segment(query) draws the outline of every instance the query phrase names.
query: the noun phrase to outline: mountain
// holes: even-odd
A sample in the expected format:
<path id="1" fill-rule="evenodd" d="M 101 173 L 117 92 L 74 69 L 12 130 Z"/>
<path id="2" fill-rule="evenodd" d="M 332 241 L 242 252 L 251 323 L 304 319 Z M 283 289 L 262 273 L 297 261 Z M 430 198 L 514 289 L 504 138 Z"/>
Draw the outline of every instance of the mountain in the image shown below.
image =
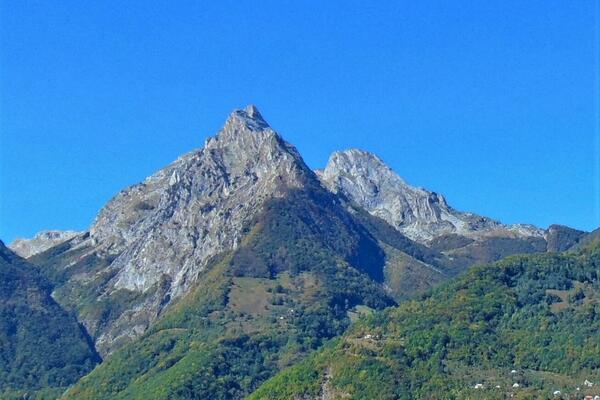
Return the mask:
<path id="1" fill-rule="evenodd" d="M 325 227 L 341 225 L 351 233 L 326 239 L 327 247 L 348 263 L 364 271 L 398 300 L 426 290 L 452 275 L 470 261 L 460 257 L 455 261 L 407 238 L 384 221 L 341 201 L 323 186 L 313 171 L 308 168 L 295 148 L 273 131 L 254 106 L 232 112 L 218 135 L 207 140 L 203 148 L 186 154 L 142 182 L 120 192 L 100 212 L 89 230 L 31 257 L 32 262 L 40 266 L 55 287 L 54 297 L 65 307 L 75 312 L 93 338 L 100 354 L 106 356 L 141 335 L 174 303 L 193 290 L 214 260 L 239 248 L 252 232 L 252 226 L 269 204 L 296 196 L 300 199 L 309 199 L 306 215 L 326 205 L 330 211 L 313 215 L 320 234 L 327 234 Z M 344 236 L 353 247 L 338 243 Z M 295 201 L 284 207 L 297 207 Z"/>
<path id="2" fill-rule="evenodd" d="M 421 300 L 408 302 L 363 319 L 352 326 L 347 333 L 304 361 L 272 378 L 247 399 L 253 400 L 300 399 L 417 399 L 430 398 L 461 399 L 474 398 L 497 399 L 513 398 L 520 399 L 580 398 L 598 395 L 597 385 L 600 380 L 600 242 L 596 241 L 576 252 L 513 256 L 492 265 L 474 268 L 457 279 L 441 286 Z"/>
<path id="3" fill-rule="evenodd" d="M 453 234 L 469 237 L 494 236 L 544 238 L 545 231 L 530 225 L 504 225 L 497 221 L 474 214 L 458 211 L 450 207 L 442 195 L 409 185 L 378 157 L 368 152 L 355 149 L 332 153 L 326 168 L 320 173 L 321 181 L 335 193 L 339 193 L 371 213 L 385 220 L 413 240 L 426 243 L 437 237 Z"/>
<path id="4" fill-rule="evenodd" d="M 377 212 L 330 183 L 331 168 L 318 175 L 305 164 L 297 150 L 272 129 L 254 106 L 232 112 L 221 131 L 206 141 L 204 147 L 184 155 L 140 183 L 122 190 L 101 209 L 90 229 L 28 258 L 51 285 L 53 298 L 81 322 L 104 361 L 63 395 L 67 399 L 207 398 L 238 399 L 248 395 L 277 372 L 302 360 L 331 338 L 342 334 L 354 319 L 422 294 L 457 275 L 473 264 L 496 260 L 508 254 L 547 251 L 546 233 L 530 227 L 511 228 L 485 218 L 445 208 L 454 218 L 482 219 L 480 232 L 433 230 L 434 220 L 422 226 L 439 236 L 426 240 L 419 236 L 407 237 L 387 214 Z M 407 185 L 400 187 L 383 163 L 370 170 L 357 158 L 348 167 L 358 182 L 377 181 L 371 176 L 383 176 L 390 181 L 385 190 L 405 198 L 423 195 Z M 578 233 L 557 229 L 556 248 L 577 242 Z"/>
<path id="5" fill-rule="evenodd" d="M 67 393 L 65 398 L 135 398 L 139 392 L 154 398 L 195 396 L 241 398 L 271 375 L 317 348 L 323 341 L 342 333 L 354 317 L 369 310 L 385 308 L 398 300 L 426 290 L 452 276 L 447 257 L 409 239 L 381 219 L 345 203 L 323 186 L 295 149 L 271 129 L 254 106 L 233 112 L 218 135 L 207 140 L 203 149 L 189 153 L 141 183 L 119 193 L 101 211 L 89 231 L 31 258 L 55 283 L 55 298 L 79 315 L 106 361 Z M 216 374 L 223 379 L 207 387 L 197 371 L 188 371 L 190 362 L 199 365 L 201 359 L 207 375 Z M 214 371 L 225 355 L 231 359 Z"/>
<path id="6" fill-rule="evenodd" d="M 272 130 L 252 105 L 246 109 L 233 112 L 218 135 L 206 141 L 204 148 L 188 153 L 140 183 L 120 192 L 101 210 L 89 231 L 36 258 L 36 262 L 56 273 L 57 297 L 71 308 L 77 309 L 84 324 L 95 339 L 99 351 L 106 355 L 121 344 L 143 333 L 167 305 L 187 292 L 199 278 L 212 258 L 223 252 L 233 250 L 240 245 L 245 227 L 267 199 L 282 197 L 286 191 L 305 186 L 312 172 L 305 166 L 295 148 L 285 142 Z"/>
<path id="7" fill-rule="evenodd" d="M 100 360 L 84 330 L 79 325 L 76 319 L 65 311 L 52 299 L 50 286 L 33 265 L 28 263 L 9 249 L 0 241 L 0 395 L 3 399 L 12 398 L 26 398 L 34 392 L 41 390 L 50 396 L 54 393 L 54 397 L 79 378 L 90 371 Z"/>
<path id="8" fill-rule="evenodd" d="M 471 213 L 459 211 L 451 207 L 442 195 L 420 188 L 410 186 L 377 156 L 361 150 L 352 149 L 333 153 L 325 169 L 317 172 L 325 186 L 349 203 L 355 205 L 384 220 L 409 238 L 442 254 L 452 261 L 449 265 L 457 272 L 461 272 L 469 265 L 494 262 L 512 254 L 563 251 L 577 244 L 586 233 L 565 226 L 553 225 L 546 230 L 524 224 L 505 225 L 498 221 Z"/>
<path id="9" fill-rule="evenodd" d="M 160 283 L 164 294 L 161 312 L 137 340 L 114 350 L 102 364 L 65 394 L 65 399 L 202 398 L 221 399 L 242 398 L 279 370 L 295 362 L 347 328 L 352 318 L 367 310 L 382 309 L 395 303 L 384 287 L 386 253 L 375 236 L 362 224 L 362 218 L 384 230 L 386 225 L 367 214 L 359 218 L 323 186 L 294 150 L 270 129 L 254 108 L 233 113 L 222 131 L 212 139 L 183 168 L 177 163 L 147 180 L 146 186 L 132 188 L 121 193 L 102 210 L 89 235 L 59 251 L 62 257 L 83 245 L 101 247 L 114 252 L 115 257 L 107 266 L 115 271 L 107 283 L 118 290 L 142 293 L 152 287 L 155 271 L 170 275 Z M 401 253 L 400 247 L 413 243 L 396 232 L 389 237 L 387 247 Z M 193 240 L 185 241 L 188 235 L 197 234 Z M 135 207 L 143 200 L 145 207 Z"/>
<path id="10" fill-rule="evenodd" d="M 14 240 L 8 247 L 18 255 L 24 258 L 28 258 L 34 255 L 45 251 L 50 248 L 66 241 L 80 234 L 80 232 L 72 231 L 67 231 L 49 230 L 40 232 L 31 239 L 23 239 L 23 238 Z"/>
<path id="11" fill-rule="evenodd" d="M 599 241 L 600 241 L 600 228 L 598 228 L 593 231 L 589 233 L 585 234 L 579 238 L 576 244 L 571 247 L 571 249 L 577 250 L 583 248 L 588 247 Z"/>
<path id="12" fill-rule="evenodd" d="M 368 265 L 362 258 L 381 257 L 374 243 L 335 204 L 326 192 L 321 193 L 325 198 L 318 197 L 318 193 L 293 191 L 289 196 L 271 201 L 248 227 L 249 233 L 240 246 L 214 260 L 192 291 L 171 307 L 137 340 L 112 354 L 102 365 L 67 392 L 66 399 L 204 398 L 221 399 L 242 398 L 283 367 L 291 364 L 320 346 L 326 340 L 342 333 L 349 325 L 351 315 L 363 309 L 381 309 L 394 303 L 376 282 L 378 277 L 377 262 Z"/>

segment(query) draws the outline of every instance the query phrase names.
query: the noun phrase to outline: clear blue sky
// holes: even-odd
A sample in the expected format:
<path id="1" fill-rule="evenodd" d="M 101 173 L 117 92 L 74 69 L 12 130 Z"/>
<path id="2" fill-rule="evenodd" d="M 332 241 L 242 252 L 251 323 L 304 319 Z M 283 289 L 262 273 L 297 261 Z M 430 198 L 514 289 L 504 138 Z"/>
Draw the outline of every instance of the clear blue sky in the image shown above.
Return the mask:
<path id="1" fill-rule="evenodd" d="M 43 229 L 87 229 L 100 207 L 123 187 L 137 182 L 185 152 L 201 146 L 207 136 L 216 133 L 231 110 L 253 102 L 276 130 L 298 147 L 311 168 L 323 167 L 333 150 L 357 147 L 377 153 L 410 183 L 443 193 L 454 207 L 483 214 L 509 223 L 564 224 L 587 230 L 600 226 L 595 125 L 597 118 L 596 1 L 358 1 L 72 1 L 1 1 L 0 139 L 0 238 L 7 242 Z"/>

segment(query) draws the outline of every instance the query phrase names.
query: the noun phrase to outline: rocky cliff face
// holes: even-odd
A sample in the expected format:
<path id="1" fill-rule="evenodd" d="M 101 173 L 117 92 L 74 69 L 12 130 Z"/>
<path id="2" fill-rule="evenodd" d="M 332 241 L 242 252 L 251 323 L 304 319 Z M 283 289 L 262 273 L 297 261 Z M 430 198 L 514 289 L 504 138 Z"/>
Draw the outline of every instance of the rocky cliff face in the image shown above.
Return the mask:
<path id="1" fill-rule="evenodd" d="M 378 157 L 362 150 L 352 149 L 333 153 L 326 167 L 319 175 L 325 185 L 334 192 L 342 195 L 374 215 L 383 219 L 413 240 L 425 243 L 443 235 L 456 234 L 469 237 L 492 236 L 523 237 L 544 237 L 544 231 L 529 225 L 504 225 L 497 221 L 471 213 L 458 211 L 450 207 L 442 195 L 409 185 Z"/>
<path id="2" fill-rule="evenodd" d="M 40 232 L 31 239 L 15 239 L 8 247 L 13 251 L 23 258 L 27 258 L 40 253 L 50 248 L 66 241 L 80 234 L 80 232 L 72 231 L 67 231 L 49 230 Z"/>

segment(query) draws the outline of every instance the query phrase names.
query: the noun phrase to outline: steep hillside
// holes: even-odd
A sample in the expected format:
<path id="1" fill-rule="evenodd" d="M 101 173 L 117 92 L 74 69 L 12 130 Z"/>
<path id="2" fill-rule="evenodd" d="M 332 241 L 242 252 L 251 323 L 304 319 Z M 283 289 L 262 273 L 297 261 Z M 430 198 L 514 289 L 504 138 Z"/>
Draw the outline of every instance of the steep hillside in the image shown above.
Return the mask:
<path id="1" fill-rule="evenodd" d="M 26 398 L 41 389 L 48 396 L 61 392 L 66 387 L 91 370 L 96 363 L 100 361 L 87 336 L 75 319 L 64 311 L 50 296 L 50 285 L 38 272 L 36 268 L 19 257 L 0 242 L 0 397 L 4 399 L 9 398 Z"/>
<path id="2" fill-rule="evenodd" d="M 595 244 L 600 242 L 600 228 L 598 228 L 593 231 L 582 236 L 578 241 L 579 242 L 570 248 L 575 251 L 580 250 L 584 248 L 588 248 L 595 245 Z"/>
<path id="3" fill-rule="evenodd" d="M 370 234 L 354 221 L 350 215 L 337 205 L 334 197 L 319 187 L 308 187 L 303 190 L 292 190 L 281 198 L 269 200 L 264 209 L 245 228 L 246 235 L 237 249 L 216 258 L 193 290 L 178 303 L 168 308 L 160 320 L 135 342 L 116 352 L 88 376 L 83 379 L 64 396 L 68 399 L 237 399 L 242 398 L 279 370 L 297 361 L 329 339 L 344 332 L 353 315 L 371 309 L 381 309 L 394 303 L 381 287 L 384 255 Z"/>
<path id="4" fill-rule="evenodd" d="M 582 241 L 587 236 L 586 232 L 574 229 L 566 226 L 558 225 L 551 225 L 547 231 L 547 251 L 554 252 L 558 252 L 565 251 L 572 248 Z"/>
<path id="5" fill-rule="evenodd" d="M 441 286 L 423 300 L 409 302 L 364 319 L 352 326 L 349 332 L 306 360 L 271 379 L 248 399 L 411 399 L 434 398 L 456 399 L 553 398 L 581 398 L 585 395 L 598 395 L 600 377 L 600 245 L 596 242 L 577 253 L 514 256 L 492 265 L 474 268 L 456 280 Z"/>

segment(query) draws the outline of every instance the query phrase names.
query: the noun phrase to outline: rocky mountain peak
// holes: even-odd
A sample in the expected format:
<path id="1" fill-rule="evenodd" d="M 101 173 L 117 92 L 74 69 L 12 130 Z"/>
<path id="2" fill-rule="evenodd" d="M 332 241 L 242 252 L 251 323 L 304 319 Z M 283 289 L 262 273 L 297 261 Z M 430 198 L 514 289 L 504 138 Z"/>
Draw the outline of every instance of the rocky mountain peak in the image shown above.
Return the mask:
<path id="1" fill-rule="evenodd" d="M 224 127 L 223 131 L 236 130 L 243 128 L 253 131 L 261 131 L 270 128 L 269 124 L 264 119 L 256 106 L 252 105 L 248 105 L 246 108 L 234 110 L 230 115 Z"/>
<path id="2" fill-rule="evenodd" d="M 450 230 L 452 216 L 449 208 L 443 196 L 409 185 L 377 156 L 367 151 L 356 149 L 343 150 L 332 154 L 326 167 L 321 174 L 322 181 L 332 191 L 342 195 L 364 208 L 372 214 L 378 216 L 397 228 L 414 240 L 427 240 L 432 238 L 437 230 Z"/>
<path id="3" fill-rule="evenodd" d="M 194 277 L 189 273 L 182 274 L 182 270 L 201 268 L 208 258 L 224 250 L 234 248 L 238 243 L 242 226 L 267 198 L 280 195 L 288 188 L 301 187 L 310 171 L 295 148 L 284 141 L 264 120 L 254 105 L 242 110 L 236 110 L 230 115 L 221 131 L 207 140 L 204 148 L 185 155 L 139 184 L 122 191 L 102 209 L 91 229 L 91 238 L 109 248 L 112 253 L 121 253 L 113 263 L 122 271 L 117 276 L 116 285 L 131 290 L 147 290 L 164 274 L 168 275 L 176 287 Z"/>
<path id="4" fill-rule="evenodd" d="M 364 150 L 354 148 L 343 151 L 336 151 L 330 157 L 327 165 L 323 172 L 323 178 L 328 182 L 334 180 L 342 181 L 351 177 L 360 177 L 373 183 L 377 180 L 384 178 L 393 180 L 397 184 L 406 185 L 405 181 L 399 176 L 392 171 L 390 167 L 374 154 Z"/>
<path id="5" fill-rule="evenodd" d="M 412 239 L 425 243 L 438 236 L 449 234 L 458 234 L 467 236 L 490 235 L 544 236 L 543 231 L 532 226 L 522 225 L 506 226 L 491 219 L 473 214 L 458 211 L 450 207 L 442 195 L 424 189 L 411 186 L 378 157 L 366 151 L 354 149 L 333 153 L 325 169 L 319 175 L 322 181 L 330 190 L 343 196 L 362 207 L 372 214 L 383 219 Z"/>
<path id="6" fill-rule="evenodd" d="M 116 336 L 122 334 L 124 327 L 142 332 L 166 304 L 186 293 L 189 287 L 195 283 L 211 258 L 223 252 L 237 249 L 244 235 L 244 228 L 262 208 L 266 201 L 275 197 L 283 197 L 289 190 L 304 187 L 308 181 L 318 182 L 294 147 L 286 142 L 271 128 L 253 105 L 241 110 L 235 110 L 218 133 L 206 141 L 204 147 L 186 154 L 138 184 L 121 191 L 100 211 L 90 230 L 90 242 L 102 259 L 110 260 L 111 279 L 104 286 L 105 296 L 120 290 L 145 294 L 146 304 L 115 321 L 115 331 L 105 333 L 98 338 L 98 345 L 106 352 Z"/>
<path id="7" fill-rule="evenodd" d="M 244 110 L 246 113 L 250 118 L 263 120 L 262 116 L 255 105 L 251 104 L 247 106 L 246 107 Z"/>
<path id="8" fill-rule="evenodd" d="M 221 130 L 214 136 L 207 139 L 203 151 L 208 152 L 220 152 L 228 156 L 221 159 L 223 161 L 230 161 L 238 164 L 251 163 L 267 163 L 276 161 L 281 154 L 293 157 L 298 164 L 305 165 L 300 155 L 294 147 L 283 140 L 279 134 L 272 129 L 254 105 L 250 105 L 243 109 L 237 109 L 230 114 Z"/>

